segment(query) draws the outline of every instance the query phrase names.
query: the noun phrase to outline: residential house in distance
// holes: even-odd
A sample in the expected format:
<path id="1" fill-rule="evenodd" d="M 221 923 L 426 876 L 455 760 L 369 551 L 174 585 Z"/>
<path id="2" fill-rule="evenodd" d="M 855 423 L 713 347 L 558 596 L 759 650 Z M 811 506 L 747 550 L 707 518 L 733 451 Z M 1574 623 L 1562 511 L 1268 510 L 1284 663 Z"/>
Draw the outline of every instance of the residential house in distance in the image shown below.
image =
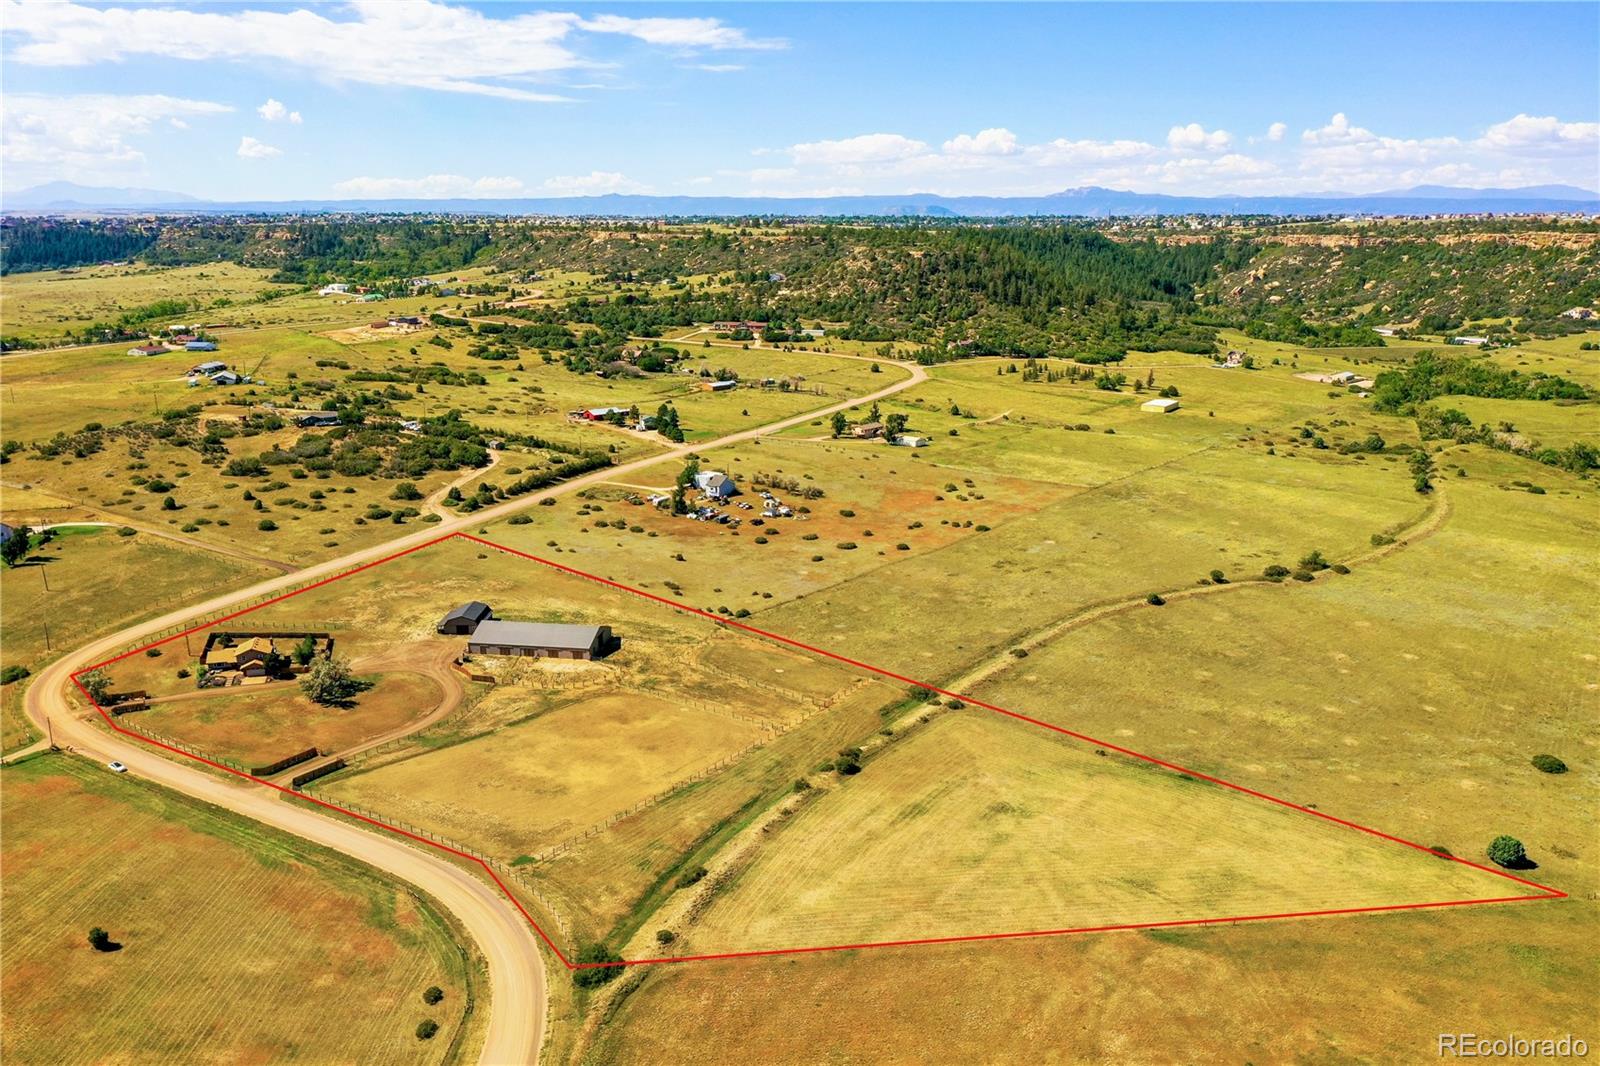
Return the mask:
<path id="1" fill-rule="evenodd" d="M 220 386 L 233 386 L 241 384 L 244 379 L 238 374 L 229 370 L 225 370 L 209 375 L 213 384 Z"/>
<path id="2" fill-rule="evenodd" d="M 1245 361 L 1246 355 L 1243 351 L 1237 350 L 1230 350 L 1226 354 L 1223 365 L 1228 368 L 1238 368 L 1243 366 Z"/>
<path id="3" fill-rule="evenodd" d="M 467 653 L 476 655 L 509 656 L 587 660 L 601 658 L 615 650 L 620 644 L 613 635 L 609 626 L 594 626 L 506 621 L 491 619 L 478 624 L 467 645 Z"/>
<path id="4" fill-rule="evenodd" d="M 444 616 L 436 628 L 438 633 L 449 635 L 472 635 L 482 622 L 493 620 L 492 610 L 489 605 L 481 601 L 470 601 L 454 608 Z"/>
<path id="5" fill-rule="evenodd" d="M 1574 320 L 1585 321 L 1596 318 L 1596 312 L 1592 308 L 1584 306 L 1577 306 L 1561 313 L 1561 317 Z"/>
<path id="6" fill-rule="evenodd" d="M 1179 409 L 1180 403 L 1178 399 L 1167 397 L 1158 397 L 1146 401 L 1140 405 L 1143 411 L 1158 413 L 1170 413 Z"/>
<path id="7" fill-rule="evenodd" d="M 1373 331 L 1382 337 L 1393 337 L 1398 333 L 1397 329 L 1392 327 L 1376 327 Z"/>
<path id="8" fill-rule="evenodd" d="M 347 294 L 350 290 L 350 286 L 345 283 L 331 283 L 318 290 L 318 294 L 322 296 L 341 294 Z"/>
<path id="9" fill-rule="evenodd" d="M 736 485 L 731 477 L 721 471 L 702 471 L 695 475 L 694 482 L 697 489 L 707 496 L 716 499 L 726 499 L 739 493 Z"/>
<path id="10" fill-rule="evenodd" d="M 1489 343 L 1489 338 L 1482 336 L 1457 336 L 1449 339 L 1451 344 L 1471 346 L 1481 346 Z"/>
<path id="11" fill-rule="evenodd" d="M 151 343 L 134 347 L 128 350 L 127 354 L 131 356 L 152 356 L 163 354 L 169 350 L 164 344 Z"/>
<path id="12" fill-rule="evenodd" d="M 881 436 L 883 432 L 883 424 L 879 422 L 867 422 L 852 427 L 851 435 L 858 439 L 873 439 Z"/>
<path id="13" fill-rule="evenodd" d="M 340 425 L 339 415 L 335 412 L 313 412 L 299 416 L 296 420 L 296 424 L 301 427 L 331 427 Z"/>

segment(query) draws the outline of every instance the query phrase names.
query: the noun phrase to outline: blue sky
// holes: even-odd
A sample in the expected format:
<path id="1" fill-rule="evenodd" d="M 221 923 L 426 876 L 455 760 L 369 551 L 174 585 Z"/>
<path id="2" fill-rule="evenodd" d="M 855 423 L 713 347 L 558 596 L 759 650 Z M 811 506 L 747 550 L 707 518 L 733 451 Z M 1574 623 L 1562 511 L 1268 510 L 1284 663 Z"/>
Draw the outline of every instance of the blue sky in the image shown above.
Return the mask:
<path id="1" fill-rule="evenodd" d="M 1038 194 L 1086 184 L 1187 194 L 1375 191 L 1426 183 L 1485 187 L 1559 182 L 1600 187 L 1600 4 L 1310 5 L 614 4 L 602 7 L 388 0 L 336 4 L 274 3 L 127 5 L 3 1 L 3 180 L 10 189 L 56 179 L 176 190 L 214 199 L 558 195 L 605 192 L 801 195 L 856 193 Z"/>

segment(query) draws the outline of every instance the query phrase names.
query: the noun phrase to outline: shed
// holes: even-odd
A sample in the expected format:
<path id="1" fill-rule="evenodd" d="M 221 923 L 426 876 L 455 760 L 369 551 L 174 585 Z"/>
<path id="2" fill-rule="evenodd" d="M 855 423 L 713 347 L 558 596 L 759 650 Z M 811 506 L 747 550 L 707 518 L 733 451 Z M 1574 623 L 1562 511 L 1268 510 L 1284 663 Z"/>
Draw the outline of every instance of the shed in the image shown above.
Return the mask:
<path id="1" fill-rule="evenodd" d="M 226 369 L 226 363 L 219 361 L 206 361 L 198 364 L 190 368 L 189 373 L 209 375 L 222 371 Z"/>
<path id="2" fill-rule="evenodd" d="M 1159 397 L 1148 400 L 1141 404 L 1141 410 L 1157 413 L 1170 413 L 1180 408 L 1180 401 L 1169 397 L 1165 398 Z"/>
<path id="3" fill-rule="evenodd" d="M 490 619 L 480 623 L 468 641 L 468 652 L 473 654 L 538 657 L 587 660 L 603 657 L 618 646 L 609 626 L 593 626 L 505 621 Z"/>
<path id="4" fill-rule="evenodd" d="M 238 385 L 243 381 L 242 377 L 233 371 L 224 370 L 210 375 L 210 379 L 215 385 L 224 386 Z"/>
<path id="5" fill-rule="evenodd" d="M 900 435 L 892 443 L 897 446 L 916 448 L 927 447 L 930 443 L 930 439 L 924 436 L 906 435 Z"/>
<path id="6" fill-rule="evenodd" d="M 219 345 L 213 341 L 196 339 L 185 342 L 185 347 L 187 351 L 199 351 L 203 352 L 216 351 Z"/>
<path id="7" fill-rule="evenodd" d="M 492 610 L 489 605 L 480 601 L 470 601 L 454 608 L 444 616 L 436 628 L 439 634 L 470 635 L 484 622 L 493 619 Z"/>

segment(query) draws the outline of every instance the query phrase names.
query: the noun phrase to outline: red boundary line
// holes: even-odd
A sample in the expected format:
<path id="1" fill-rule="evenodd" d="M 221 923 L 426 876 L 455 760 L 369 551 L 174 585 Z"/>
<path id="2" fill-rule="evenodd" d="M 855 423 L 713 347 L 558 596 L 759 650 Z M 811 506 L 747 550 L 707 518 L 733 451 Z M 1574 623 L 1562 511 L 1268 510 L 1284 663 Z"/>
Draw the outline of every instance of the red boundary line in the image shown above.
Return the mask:
<path id="1" fill-rule="evenodd" d="M 125 652 L 71 674 L 72 681 L 114 732 L 353 818 L 480 866 L 568 970 L 820 953 L 878 948 L 993 941 L 1134 930 L 1205 926 L 1301 918 L 1419 910 L 1569 898 L 1565 892 L 1489 866 L 1440 852 L 1394 835 L 1106 741 L 1012 711 L 851 658 L 463 532 L 455 532 L 435 538 Z M 1394 843 L 1538 890 L 1538 894 L 1190 919 L 1128 923 L 1017 932 L 974 934 L 585 963 L 572 962 L 526 909 L 486 861 L 455 848 L 123 728 L 87 693 L 80 676 L 140 653 L 457 537 L 500 551 L 736 629 L 972 705 L 1089 744 Z"/>

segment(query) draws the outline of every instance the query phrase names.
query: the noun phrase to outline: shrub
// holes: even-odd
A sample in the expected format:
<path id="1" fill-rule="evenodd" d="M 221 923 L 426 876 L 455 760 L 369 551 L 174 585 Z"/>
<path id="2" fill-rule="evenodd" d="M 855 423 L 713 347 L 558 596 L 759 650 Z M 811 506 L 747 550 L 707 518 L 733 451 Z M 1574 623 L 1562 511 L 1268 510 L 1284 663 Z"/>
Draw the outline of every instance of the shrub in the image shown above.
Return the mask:
<path id="1" fill-rule="evenodd" d="M 532 520 L 531 517 L 525 514 L 518 514 L 511 517 L 508 521 L 508 525 L 524 525 L 531 524 Z"/>
<path id="2" fill-rule="evenodd" d="M 258 530 L 263 531 L 274 531 L 278 529 L 277 523 L 270 519 L 263 519 L 258 524 Z"/>
<path id="3" fill-rule="evenodd" d="M 1300 560 L 1299 567 L 1304 570 L 1316 572 L 1328 569 L 1330 565 L 1319 550 L 1314 550 Z"/>
<path id="4" fill-rule="evenodd" d="M 107 952 L 116 950 L 116 946 L 107 931 L 97 926 L 91 929 L 88 934 L 88 942 L 96 951 Z"/>
<path id="5" fill-rule="evenodd" d="M 657 930 L 656 937 L 657 944 L 666 945 L 675 941 L 676 936 L 671 930 L 665 929 Z"/>
<path id="6" fill-rule="evenodd" d="M 402 481 L 397 484 L 391 492 L 390 497 L 395 500 L 405 500 L 409 501 L 422 499 L 423 495 L 412 482 Z"/>
<path id="7" fill-rule="evenodd" d="M 1540 771 L 1551 774 L 1562 774 L 1567 772 L 1568 768 L 1564 761 L 1555 756 L 1547 754 L 1538 754 L 1533 757 L 1531 762 Z"/>
<path id="8" fill-rule="evenodd" d="M 1304 569 L 1297 569 L 1292 576 L 1295 581 L 1309 582 L 1314 580 L 1314 575 L 1311 571 Z"/>
<path id="9" fill-rule="evenodd" d="M 803 793 L 810 790 L 812 787 L 809 782 L 804 779 L 798 779 L 794 782 L 793 789 L 794 793 Z"/>
<path id="10" fill-rule="evenodd" d="M 1164 605 L 1166 601 L 1157 593 L 1152 592 L 1147 595 L 1145 602 L 1150 605 L 1155 606 L 1159 606 Z"/>
<path id="11" fill-rule="evenodd" d="M 444 993 L 442 989 L 437 986 L 431 986 L 422 993 L 422 998 L 425 1003 L 429 1005 L 436 1005 L 444 999 Z"/>
<path id="12" fill-rule="evenodd" d="M 836 544 L 836 548 L 840 550 L 855 550 L 857 547 L 856 543 L 851 541 L 843 541 Z"/>
<path id="13" fill-rule="evenodd" d="M 1350 573 L 1350 569 L 1347 565 L 1340 563 L 1335 563 L 1330 568 L 1334 573 L 1343 575 Z"/>
<path id="14" fill-rule="evenodd" d="M 416 1035 L 419 1040 L 428 1040 L 433 1038 L 437 1034 L 439 1027 L 437 1023 L 430 1019 L 426 1019 L 418 1024 L 416 1031 Z"/>
<path id="15" fill-rule="evenodd" d="M 1524 846 L 1519 840 L 1508 835 L 1499 835 L 1491 841 L 1487 849 L 1487 856 L 1496 864 L 1507 868 L 1522 867 L 1528 862 Z"/>
<path id="16" fill-rule="evenodd" d="M 137 531 L 130 527 L 125 526 L 120 528 L 116 531 L 118 535 L 124 537 L 134 536 Z"/>
<path id="17" fill-rule="evenodd" d="M 1226 584 L 1227 580 L 1223 571 L 1219 569 L 1214 569 L 1210 571 L 1209 576 L 1213 584 Z"/>
<path id="18" fill-rule="evenodd" d="M 1026 649 L 1019 647 L 1009 649 L 1009 654 L 1019 659 L 1028 657 L 1029 653 Z"/>
<path id="19" fill-rule="evenodd" d="M 1263 572 L 1263 577 L 1268 580 L 1277 582 L 1282 580 L 1289 575 L 1290 571 L 1284 566 L 1277 564 L 1267 566 Z"/>
<path id="20" fill-rule="evenodd" d="M 680 889 L 692 886 L 704 878 L 708 872 L 704 865 L 685 872 L 675 881 L 675 888 Z"/>
<path id="21" fill-rule="evenodd" d="M 574 984 L 581 988 L 595 988 L 606 984 L 622 975 L 625 967 L 615 965 L 591 966 L 574 970 L 573 975 Z M 577 964 L 617 963 L 621 961 L 620 957 L 603 945 L 592 945 L 583 949 L 577 954 Z"/>
<path id="22" fill-rule="evenodd" d="M 30 670 L 25 666 L 15 664 L 4 667 L 0 672 L 0 684 L 9 684 L 29 676 Z"/>

